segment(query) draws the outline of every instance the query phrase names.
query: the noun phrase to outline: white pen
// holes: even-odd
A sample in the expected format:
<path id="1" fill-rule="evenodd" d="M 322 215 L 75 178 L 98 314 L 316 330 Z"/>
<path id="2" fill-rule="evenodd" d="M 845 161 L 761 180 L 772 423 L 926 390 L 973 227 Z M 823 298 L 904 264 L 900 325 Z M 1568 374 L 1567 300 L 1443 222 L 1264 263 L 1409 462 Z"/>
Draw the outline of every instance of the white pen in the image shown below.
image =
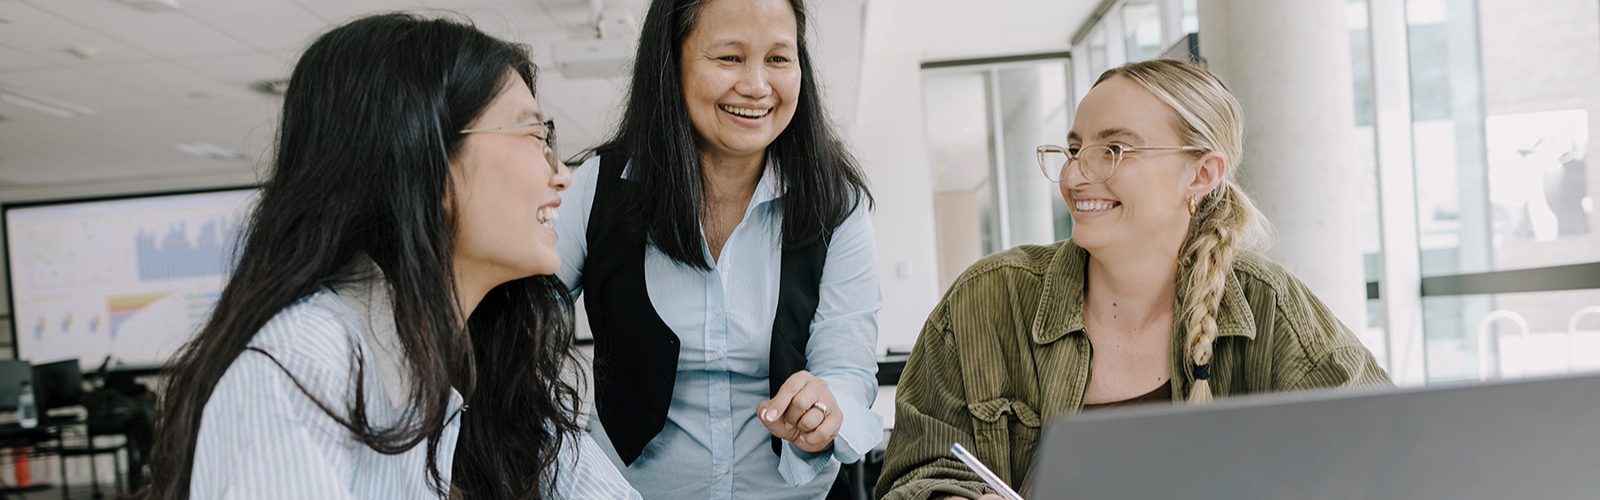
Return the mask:
<path id="1" fill-rule="evenodd" d="M 975 457 L 968 452 L 960 443 L 953 443 L 950 449 L 953 454 L 977 474 L 1001 496 L 1007 500 L 1024 500 L 1021 496 L 1002 481 L 994 473 Z"/>

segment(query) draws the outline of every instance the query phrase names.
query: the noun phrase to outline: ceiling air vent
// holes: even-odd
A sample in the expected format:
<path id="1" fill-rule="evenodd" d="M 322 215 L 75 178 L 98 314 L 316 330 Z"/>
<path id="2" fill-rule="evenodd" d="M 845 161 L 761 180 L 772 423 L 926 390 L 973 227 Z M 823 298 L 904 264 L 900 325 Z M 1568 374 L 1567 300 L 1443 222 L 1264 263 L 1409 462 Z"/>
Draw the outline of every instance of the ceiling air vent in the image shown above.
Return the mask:
<path id="1" fill-rule="evenodd" d="M 250 88 L 259 93 L 275 96 L 283 96 L 288 87 L 289 83 L 287 79 L 277 79 L 273 80 L 261 80 L 250 84 Z"/>

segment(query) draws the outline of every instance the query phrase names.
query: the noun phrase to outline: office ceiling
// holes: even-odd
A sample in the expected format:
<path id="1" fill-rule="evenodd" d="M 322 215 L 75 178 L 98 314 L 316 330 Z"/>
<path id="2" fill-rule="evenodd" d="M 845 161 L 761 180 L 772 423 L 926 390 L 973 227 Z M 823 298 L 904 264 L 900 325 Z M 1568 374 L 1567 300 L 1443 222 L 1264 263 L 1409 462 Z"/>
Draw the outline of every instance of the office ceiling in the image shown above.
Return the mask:
<path id="1" fill-rule="evenodd" d="M 378 11 L 411 10 L 464 13 L 490 34 L 529 45 L 543 70 L 539 90 L 542 103 L 560 123 L 565 151 L 574 152 L 595 142 L 616 119 L 614 107 L 627 86 L 621 78 L 568 78 L 552 67 L 554 42 L 590 37 L 591 9 L 599 5 L 610 17 L 642 17 L 645 0 L 0 0 L 0 94 L 0 129 L 0 202 L 252 182 L 264 167 L 280 99 L 251 89 L 257 83 L 286 78 L 299 52 L 317 34 L 355 16 Z M 813 0 L 811 39 L 832 116 L 846 128 L 854 121 L 863 53 L 915 53 L 927 60 L 1065 50 L 1071 33 L 1093 12 L 1097 0 L 1000 0 L 985 8 L 960 0 L 873 0 L 869 10 L 867 0 Z M 17 93 L 92 111 L 88 116 L 60 117 L 18 102 Z M 150 11 L 142 7 L 176 3 L 180 8 Z M 610 35 L 632 40 L 633 32 Z"/>
<path id="2" fill-rule="evenodd" d="M 530 45 L 542 70 L 539 91 L 542 105 L 559 123 L 567 153 L 594 143 L 614 120 L 613 104 L 626 88 L 621 77 L 568 79 L 552 67 L 553 42 L 591 36 L 591 0 L 0 0 L 0 92 L 11 92 L 12 98 L 0 94 L 0 191 L 9 196 L 80 184 L 153 179 L 152 188 L 192 178 L 252 178 L 263 168 L 281 99 L 251 89 L 260 82 L 286 78 L 299 52 L 316 35 L 352 17 L 371 12 L 395 10 L 451 11 L 465 14 L 490 34 Z M 817 10 L 822 32 L 819 59 L 832 86 L 850 89 L 842 95 L 851 105 L 834 108 L 853 111 L 860 62 L 863 0 L 827 0 Z M 61 117 L 19 100 L 18 95 L 40 98 L 93 112 L 88 116 Z M 644 0 L 593 1 L 613 17 L 643 17 Z M 178 9 L 158 9 L 176 2 Z"/>

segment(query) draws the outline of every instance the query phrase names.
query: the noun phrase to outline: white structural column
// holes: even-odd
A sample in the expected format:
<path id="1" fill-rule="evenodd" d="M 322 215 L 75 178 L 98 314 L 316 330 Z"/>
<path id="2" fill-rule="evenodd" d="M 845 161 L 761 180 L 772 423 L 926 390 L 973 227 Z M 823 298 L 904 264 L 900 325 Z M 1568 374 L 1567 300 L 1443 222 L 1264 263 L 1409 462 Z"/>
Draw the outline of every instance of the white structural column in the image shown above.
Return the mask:
<path id="1" fill-rule="evenodd" d="M 1425 340 L 1422 319 L 1421 283 L 1413 145 L 1408 54 L 1405 49 L 1407 28 L 1404 0 L 1374 0 L 1369 3 L 1369 30 L 1372 46 L 1375 143 L 1379 168 L 1378 183 L 1383 255 L 1380 295 L 1385 313 L 1384 326 L 1387 336 L 1388 369 L 1392 379 L 1399 385 L 1423 385 L 1426 381 Z"/>
<path id="2" fill-rule="evenodd" d="M 1350 48 L 1345 0 L 1198 0 L 1200 52 L 1210 68 L 1226 82 L 1243 105 L 1246 127 L 1244 156 L 1239 172 L 1246 188 L 1276 230 L 1278 244 L 1268 255 L 1301 279 L 1353 332 L 1366 329 L 1365 290 L 1360 245 L 1358 195 L 1360 168 L 1351 158 L 1357 151 L 1352 135 L 1354 124 Z"/>

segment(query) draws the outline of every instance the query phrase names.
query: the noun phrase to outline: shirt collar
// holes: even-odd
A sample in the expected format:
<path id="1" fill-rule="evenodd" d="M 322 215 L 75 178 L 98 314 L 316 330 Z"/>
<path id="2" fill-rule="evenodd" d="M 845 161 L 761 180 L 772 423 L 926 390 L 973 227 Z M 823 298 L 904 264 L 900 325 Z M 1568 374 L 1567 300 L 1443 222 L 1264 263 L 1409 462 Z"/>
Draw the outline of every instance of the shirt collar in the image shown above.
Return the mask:
<path id="1" fill-rule="evenodd" d="M 777 173 L 777 161 L 774 155 L 769 152 L 766 156 L 766 162 L 760 179 L 749 205 L 754 206 L 781 198 L 785 190 L 780 178 Z M 634 164 L 630 159 L 620 176 L 623 179 L 629 179 Z"/>
<path id="2" fill-rule="evenodd" d="M 1089 253 L 1069 240 L 1061 244 L 1045 274 L 1042 295 L 1034 317 L 1031 336 L 1035 343 L 1046 344 L 1056 341 L 1070 333 L 1080 332 L 1084 330 L 1083 305 Z M 1218 336 L 1240 336 L 1255 339 L 1256 326 L 1251 308 L 1235 275 L 1231 272 L 1227 274 L 1218 321 Z M 1176 307 L 1181 308 L 1181 301 Z"/>
<path id="3" fill-rule="evenodd" d="M 381 269 L 369 258 L 363 255 L 355 264 L 357 279 L 333 286 L 333 290 L 340 300 L 354 313 L 365 328 L 363 333 L 373 358 L 370 366 L 374 366 L 383 383 L 386 395 L 393 408 L 403 408 L 408 400 L 410 385 L 404 365 L 404 355 L 394 318 L 388 283 Z"/>

